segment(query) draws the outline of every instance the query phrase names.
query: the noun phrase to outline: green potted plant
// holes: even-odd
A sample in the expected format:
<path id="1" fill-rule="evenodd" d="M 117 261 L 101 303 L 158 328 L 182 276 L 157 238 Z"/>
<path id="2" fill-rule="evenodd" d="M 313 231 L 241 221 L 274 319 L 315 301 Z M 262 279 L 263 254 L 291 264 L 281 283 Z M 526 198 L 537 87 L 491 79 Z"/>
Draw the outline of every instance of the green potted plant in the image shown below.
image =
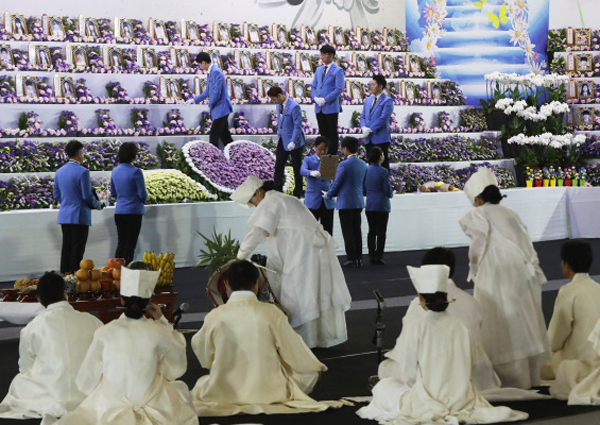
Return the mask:
<path id="1" fill-rule="evenodd" d="M 231 230 L 226 234 L 217 233 L 214 228 L 212 235 L 206 236 L 199 232 L 197 232 L 204 241 L 206 248 L 201 250 L 199 255 L 200 261 L 195 267 L 206 266 L 209 277 L 210 276 L 221 267 L 230 261 L 236 258 L 240 245 L 239 241 L 231 237 Z"/>

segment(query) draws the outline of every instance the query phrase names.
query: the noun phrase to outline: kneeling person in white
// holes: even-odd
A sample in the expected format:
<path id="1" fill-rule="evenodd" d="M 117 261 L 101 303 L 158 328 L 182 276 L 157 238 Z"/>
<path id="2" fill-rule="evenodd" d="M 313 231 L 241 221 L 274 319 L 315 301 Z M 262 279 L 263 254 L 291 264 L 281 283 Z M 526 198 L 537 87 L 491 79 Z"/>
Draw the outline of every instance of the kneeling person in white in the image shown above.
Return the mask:
<path id="1" fill-rule="evenodd" d="M 572 389 L 576 385 L 600 365 L 600 357 L 593 347 L 588 338 L 600 318 L 600 285 L 591 279 L 588 273 L 592 263 L 593 256 L 591 247 L 586 241 L 566 241 L 561 247 L 561 255 L 563 276 L 572 280 L 560 288 L 555 303 L 553 315 L 548 328 L 548 335 L 552 350 L 552 371 L 548 371 L 545 366 L 542 370 L 544 379 L 551 378 L 553 371 L 556 379 L 550 388 L 550 392 L 556 399 L 567 400 Z"/>
<path id="2" fill-rule="evenodd" d="M 89 394 L 79 407 L 62 418 L 59 424 L 80 425 L 130 425 L 147 424 L 198 425 L 198 418 L 192 406 L 189 391 L 184 382 L 173 381 L 185 373 L 187 365 L 184 336 L 173 329 L 157 306 L 149 302 L 160 273 L 122 267 L 121 284 L 120 290 L 125 311 L 118 320 L 112 321 L 97 331 L 77 378 L 77 385 L 82 392 Z M 130 268 L 148 268 L 143 262 L 132 262 Z"/>
<path id="3" fill-rule="evenodd" d="M 202 328 L 192 339 L 192 347 L 202 366 L 210 370 L 210 374 L 200 378 L 191 392 L 199 416 L 227 416 L 240 413 L 253 414 L 265 413 L 269 414 L 323 411 L 330 407 L 339 407 L 339 402 L 317 402 L 308 396 L 323 371 L 328 370 L 313 354 L 288 323 L 287 318 L 276 306 L 258 301 L 256 294 L 258 287 L 258 270 L 250 262 L 244 260 L 232 263 L 227 272 L 228 284 L 232 292 L 227 303 L 209 312 Z"/>
<path id="4" fill-rule="evenodd" d="M 527 413 L 512 410 L 506 407 L 493 407 L 478 392 L 471 378 L 474 362 L 474 347 L 472 337 L 462 320 L 452 317 L 445 311 L 448 305 L 447 294 L 447 283 L 449 268 L 445 265 L 427 265 L 420 268 L 407 267 L 426 314 L 422 320 L 408 321 L 396 348 L 404 360 L 401 373 L 402 382 L 391 378 L 382 379 L 373 389 L 373 401 L 356 413 L 362 418 L 397 423 L 419 424 L 426 423 L 455 423 L 478 424 L 524 420 L 528 418 Z"/>
<path id="5" fill-rule="evenodd" d="M 21 331 L 19 351 L 19 373 L 12 382 L 7 395 L 0 405 L 0 418 L 24 419 L 43 418 L 42 424 L 52 423 L 80 404 L 86 396 L 76 388 L 75 379 L 89 347 L 95 331 L 102 326 L 101 322 L 90 314 L 76 311 L 65 299 L 65 283 L 61 276 L 53 272 L 47 272 L 39 281 L 37 288 L 38 301 L 47 309 L 36 317 Z"/>

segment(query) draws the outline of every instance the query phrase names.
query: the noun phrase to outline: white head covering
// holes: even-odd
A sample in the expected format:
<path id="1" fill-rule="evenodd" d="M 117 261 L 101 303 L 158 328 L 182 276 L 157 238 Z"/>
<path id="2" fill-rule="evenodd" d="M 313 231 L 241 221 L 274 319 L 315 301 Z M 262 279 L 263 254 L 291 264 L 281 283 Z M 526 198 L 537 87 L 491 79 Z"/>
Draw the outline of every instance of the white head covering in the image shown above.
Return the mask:
<path id="1" fill-rule="evenodd" d="M 417 292 L 424 294 L 432 294 L 438 292 L 447 292 L 447 284 L 450 268 L 446 265 L 424 265 L 419 268 L 407 266 L 407 269 L 412 282 Z"/>
<path id="2" fill-rule="evenodd" d="M 464 187 L 464 191 L 470 202 L 475 206 L 475 198 L 481 194 L 486 187 L 492 185 L 496 186 L 498 185 L 496 177 L 492 171 L 488 168 L 482 167 L 469 178 Z"/>
<path id="3" fill-rule="evenodd" d="M 249 202 L 256 190 L 263 186 L 263 183 L 260 179 L 253 175 L 251 175 L 230 195 L 230 199 L 247 208 L 253 205 Z"/>
<path id="4" fill-rule="evenodd" d="M 123 266 L 121 268 L 121 277 L 120 294 L 126 297 L 135 296 L 146 299 L 150 299 L 152 296 L 154 288 L 160 275 L 160 271 L 133 270 Z"/>

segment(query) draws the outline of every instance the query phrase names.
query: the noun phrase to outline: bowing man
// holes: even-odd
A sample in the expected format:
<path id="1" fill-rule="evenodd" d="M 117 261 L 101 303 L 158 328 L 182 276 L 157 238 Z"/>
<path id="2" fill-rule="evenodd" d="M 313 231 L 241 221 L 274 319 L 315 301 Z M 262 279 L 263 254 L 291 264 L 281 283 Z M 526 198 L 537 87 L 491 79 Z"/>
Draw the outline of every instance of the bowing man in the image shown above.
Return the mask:
<path id="1" fill-rule="evenodd" d="M 330 142 L 328 154 L 337 155 L 339 143 L 338 126 L 338 117 L 342 109 L 340 97 L 344 89 L 344 73 L 343 69 L 333 62 L 336 53 L 335 48 L 329 45 L 323 45 L 320 50 L 322 65 L 316 69 L 312 85 L 311 97 L 315 103 L 315 111 L 319 129 L 319 133 Z"/>
<path id="2" fill-rule="evenodd" d="M 185 340 L 164 317 L 159 307 L 150 301 L 160 272 L 149 271 L 145 263 L 135 261 L 122 268 L 120 294 L 124 312 L 118 319 L 109 323 L 97 331 L 77 377 L 77 387 L 88 396 L 79 407 L 62 418 L 58 424 L 81 425 L 128 425 L 151 424 L 198 425 L 198 418 L 192 406 L 189 390 L 183 382 L 174 380 L 185 373 L 187 365 Z"/>
<path id="3" fill-rule="evenodd" d="M 304 203 L 317 220 L 321 222 L 325 231 L 332 235 L 335 204 L 334 200 L 323 197 L 323 191 L 327 191 L 331 185 L 331 181 L 321 179 L 320 168 L 320 156 L 327 154 L 328 148 L 328 140 L 322 136 L 315 138 L 314 146 L 315 154 L 304 158 L 301 169 L 301 173 L 306 179 L 306 189 Z"/>
<path id="4" fill-rule="evenodd" d="M 42 418 L 42 424 L 52 423 L 80 404 L 86 396 L 76 388 L 75 382 L 77 374 L 89 348 L 95 331 L 102 326 L 101 322 L 89 313 L 77 312 L 65 299 L 65 282 L 59 274 L 52 272 L 43 274 L 37 286 L 37 295 L 39 301 L 46 309 L 36 317 L 21 331 L 19 347 L 19 374 L 13 379 L 8 393 L 0 405 L 0 418 L 23 419 Z"/>
<path id="5" fill-rule="evenodd" d="M 463 321 L 448 314 L 447 282 L 450 268 L 445 265 L 427 265 L 420 268 L 408 267 L 409 275 L 418 293 L 421 306 L 426 312 L 422 319 L 407 322 L 394 350 L 402 360 L 400 381 L 394 378 L 383 378 L 373 389 L 373 399 L 369 405 L 356 412 L 361 418 L 393 423 L 411 424 L 436 423 L 491 423 L 524 420 L 528 418 L 528 413 L 511 410 L 506 407 L 492 407 L 477 390 L 472 379 L 476 353 L 471 334 Z"/>
<path id="6" fill-rule="evenodd" d="M 562 270 L 564 277 L 569 278 L 570 282 L 561 287 L 555 302 L 554 311 L 548 329 L 548 334 L 552 351 L 552 363 L 542 368 L 542 378 L 551 378 L 554 374 L 556 379 L 550 388 L 550 392 L 556 399 L 567 400 L 572 388 L 600 365 L 600 357 L 588 339 L 596 324 L 600 319 L 600 285 L 590 278 L 589 273 L 593 258 L 592 249 L 588 242 L 574 240 L 565 242 L 561 247 Z M 552 369 L 550 374 L 546 371 L 549 365 Z"/>
<path id="7" fill-rule="evenodd" d="M 371 149 L 376 146 L 383 150 L 384 156 L 383 167 L 389 169 L 389 151 L 391 139 L 390 136 L 390 119 L 394 109 L 393 100 L 383 92 L 387 84 L 385 78 L 381 75 L 374 75 L 371 84 L 371 94 L 365 101 L 360 120 L 361 127 L 368 158 Z"/>
<path id="8" fill-rule="evenodd" d="M 302 150 L 305 144 L 304 134 L 302 128 L 302 112 L 299 104 L 284 94 L 280 86 L 274 85 L 268 90 L 267 95 L 276 105 L 278 128 L 275 166 L 274 175 L 275 190 L 282 191 L 283 187 L 285 165 L 289 156 L 291 155 L 295 182 L 293 195 L 299 199 L 302 195 L 303 188 L 302 181 L 302 176 L 300 172 L 302 161 Z"/>
<path id="9" fill-rule="evenodd" d="M 222 71 L 216 64 L 212 64 L 210 55 L 205 52 L 200 52 L 195 59 L 201 70 L 208 71 L 207 82 L 207 89 L 200 95 L 188 101 L 188 103 L 198 103 L 204 101 L 208 96 L 209 102 L 208 104 L 212 121 L 209 137 L 209 142 L 218 148 L 220 139 L 224 146 L 233 141 L 229 130 L 228 117 L 233 110 L 229 94 L 227 90 L 225 78 Z"/>
<path id="10" fill-rule="evenodd" d="M 195 408 L 200 416 L 228 416 L 240 413 L 251 414 L 297 413 L 323 411 L 330 407 L 340 407 L 340 402 L 317 402 L 308 396 L 322 374 L 328 368 L 319 361 L 289 324 L 286 317 L 275 305 L 260 302 L 257 298 L 259 271 L 253 264 L 244 260 L 232 263 L 226 273 L 228 285 L 232 292 L 227 303 L 209 312 L 200 331 L 192 339 L 192 347 L 202 366 L 210 370 L 210 374 L 200 377 L 192 391 Z"/>

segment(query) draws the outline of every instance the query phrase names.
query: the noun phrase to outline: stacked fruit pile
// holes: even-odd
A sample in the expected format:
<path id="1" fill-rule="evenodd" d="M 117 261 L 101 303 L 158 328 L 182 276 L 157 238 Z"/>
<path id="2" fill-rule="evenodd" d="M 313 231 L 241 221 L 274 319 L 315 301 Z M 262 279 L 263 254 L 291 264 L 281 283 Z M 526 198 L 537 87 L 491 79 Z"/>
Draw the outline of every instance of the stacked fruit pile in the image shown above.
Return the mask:
<path id="1" fill-rule="evenodd" d="M 161 253 L 157 256 L 155 252 L 151 252 L 145 251 L 143 257 L 143 261 L 149 265 L 151 271 L 161 271 L 157 282 L 157 286 L 168 286 L 172 284 L 173 280 L 175 264 L 174 260 L 175 254 L 173 253 Z"/>
<path id="2" fill-rule="evenodd" d="M 93 260 L 89 259 L 82 260 L 80 264 L 80 269 L 75 274 L 78 281 L 77 287 L 79 292 L 96 291 L 104 291 L 106 292 L 120 289 L 121 266 L 125 265 L 125 259 L 112 258 L 108 260 L 108 264 L 100 269 L 96 269 Z"/>

